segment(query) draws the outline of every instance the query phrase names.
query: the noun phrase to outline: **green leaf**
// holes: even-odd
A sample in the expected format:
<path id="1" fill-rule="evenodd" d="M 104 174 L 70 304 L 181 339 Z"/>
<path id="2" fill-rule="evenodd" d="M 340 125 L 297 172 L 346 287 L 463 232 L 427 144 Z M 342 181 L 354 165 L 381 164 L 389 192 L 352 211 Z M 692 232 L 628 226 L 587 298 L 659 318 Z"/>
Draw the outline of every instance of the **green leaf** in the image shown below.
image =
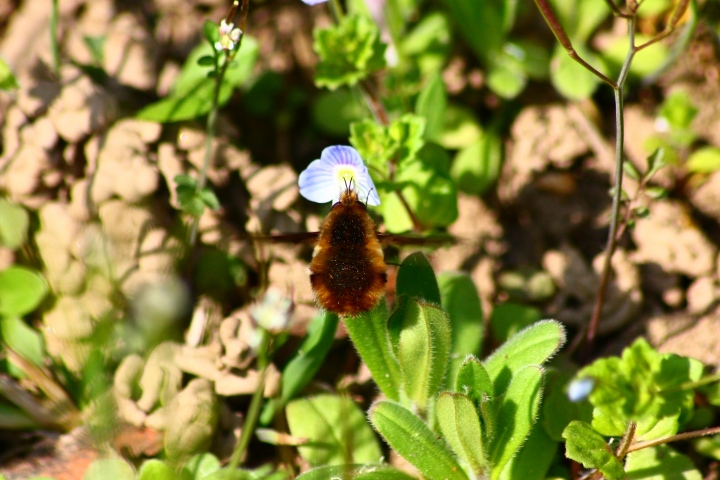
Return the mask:
<path id="1" fill-rule="evenodd" d="M 24 267 L 16 266 L 12 266 L 0 272 L 0 316 L 22 316 L 36 309 L 48 293 L 48 286 L 45 280 L 38 272 Z"/>
<path id="2" fill-rule="evenodd" d="M 397 352 L 397 356 L 403 377 L 403 391 L 422 412 L 426 409 L 430 400 L 438 390 L 444 377 L 448 362 L 451 338 L 449 319 L 444 311 L 436 306 L 405 297 L 398 308 L 390 318 L 389 325 L 391 340 Z"/>
<path id="3" fill-rule="evenodd" d="M 657 42 L 642 50 L 642 53 L 634 56 L 629 72 L 630 75 L 642 78 L 649 76 L 661 68 L 668 58 L 668 47 L 662 42 Z M 628 41 L 626 36 L 618 37 L 607 47 L 601 51 L 601 55 L 614 72 L 619 73 L 627 55 L 628 47 Z M 649 41 L 652 37 L 648 35 L 637 33 L 635 36 L 635 45 L 640 45 Z"/>
<path id="4" fill-rule="evenodd" d="M 638 181 L 641 177 L 640 173 L 631 161 L 627 160 L 623 162 L 623 170 L 626 176 L 634 180 Z"/>
<path id="5" fill-rule="evenodd" d="M 326 87 L 333 90 L 343 85 L 352 86 L 370 74 L 385 67 L 384 55 L 386 46 L 380 39 L 380 32 L 376 25 L 366 17 L 357 15 L 346 15 L 339 24 L 327 29 L 315 30 L 313 48 L 320 58 L 316 71 L 315 83 L 319 87 Z"/>
<path id="6" fill-rule="evenodd" d="M 674 129 L 689 129 L 699 110 L 695 105 L 687 92 L 680 90 L 675 90 L 668 95 L 663 102 L 658 112 L 658 116 L 666 121 L 669 126 Z"/>
<path id="7" fill-rule="evenodd" d="M 716 147 L 704 147 L 697 150 L 690 155 L 687 161 L 687 168 L 690 172 L 703 173 L 712 173 L 720 170 L 720 148 Z"/>
<path id="8" fill-rule="evenodd" d="M 456 378 L 461 365 L 468 355 L 479 355 L 483 339 L 483 312 L 478 291 L 472 279 L 465 273 L 443 272 L 436 276 L 441 296 L 441 303 L 450 318 L 452 339 L 451 356 L 446 379 L 446 385 L 452 385 Z"/>
<path id="9" fill-rule="evenodd" d="M 601 81 L 592 73 L 579 64 L 568 55 L 564 48 L 559 45 L 555 48 L 551 62 L 551 81 L 555 88 L 565 97 L 570 100 L 582 100 L 590 97 L 597 88 Z M 604 66 L 597 56 L 581 44 L 575 46 L 578 53 L 586 62 L 602 73 L 604 73 Z"/>
<path id="10" fill-rule="evenodd" d="M 377 430 L 394 450 L 420 471 L 422 475 L 429 479 L 468 480 L 460 465 L 445 443 L 438 439 L 436 435 L 419 417 L 400 405 L 389 401 L 379 401 L 370 409 L 369 416 L 372 423 Z"/>
<path id="11" fill-rule="evenodd" d="M 463 37 L 485 65 L 489 65 L 500 50 L 505 41 L 508 25 L 506 25 L 508 13 L 507 9 L 512 2 L 504 2 L 468 0 L 444 0 L 448 7 Z M 482 35 L 477 34 L 482 31 Z"/>
<path id="12" fill-rule="evenodd" d="M 720 460 L 720 435 L 717 434 L 712 436 L 699 438 L 693 441 L 694 450 L 703 455 L 716 460 Z"/>
<path id="13" fill-rule="evenodd" d="M 480 406 L 486 398 L 492 399 L 494 396 L 494 388 L 487 372 L 477 358 L 470 356 L 464 360 L 459 370 L 455 383 L 455 387 L 456 391 L 464 394 L 474 401 L 476 406 Z"/>
<path id="14" fill-rule="evenodd" d="M 502 480 L 512 480 L 516 479 L 529 480 L 542 480 L 546 479 L 547 473 L 555 458 L 558 447 L 558 443 L 554 441 L 550 438 L 542 427 L 538 421 L 533 426 L 529 435 L 521 447 L 519 453 L 513 457 L 502 471 L 500 478 Z"/>
<path id="15" fill-rule="evenodd" d="M 220 208 L 220 204 L 215 194 L 208 186 L 199 191 L 199 197 L 203 204 L 210 208 L 212 210 L 217 210 Z"/>
<path id="16" fill-rule="evenodd" d="M 382 456 L 380 447 L 363 413 L 350 398 L 331 395 L 319 395 L 313 397 L 294 400 L 287 404 L 286 413 L 290 433 L 294 436 L 308 439 L 308 444 L 298 447 L 299 454 L 313 466 L 352 463 L 366 463 L 378 461 Z"/>
<path id="17" fill-rule="evenodd" d="M 221 469 L 220 461 L 213 455 L 209 453 L 202 453 L 191 457 L 183 467 L 181 471 L 183 475 L 187 474 L 192 479 L 202 479 Z"/>
<path id="18" fill-rule="evenodd" d="M 45 353 L 43 339 L 39 332 L 29 326 L 21 319 L 17 317 L 0 317 L 0 335 L 2 342 L 19 354 L 25 359 L 40 367 L 44 366 Z"/>
<path id="19" fill-rule="evenodd" d="M 405 258 L 400 266 L 397 276 L 397 285 L 396 289 L 398 297 L 403 295 L 439 305 L 441 304 L 441 299 L 439 287 L 433 269 L 425 255 L 420 252 L 415 252 Z"/>
<path id="20" fill-rule="evenodd" d="M 10 405 L 0 402 L 0 429 L 5 431 L 14 430 L 28 430 L 40 428 L 40 426 L 29 416 L 22 410 L 14 405 Z M 2 475 L 0 475 L 0 479 L 3 479 Z"/>
<path id="21" fill-rule="evenodd" d="M 541 420 L 542 425 L 547 433 L 553 440 L 558 442 L 563 441 L 562 433 L 570 422 L 576 420 L 591 422 L 592 418 L 592 406 L 586 401 L 573 402 L 569 400 L 566 391 L 567 386 L 572 377 L 573 366 L 565 364 L 561 364 L 549 372 L 546 384 L 542 407 L 543 413 Z"/>
<path id="22" fill-rule="evenodd" d="M 606 436 L 621 436 L 630 420 L 637 422 L 636 437 L 641 441 L 675 434 L 681 425 L 690 418 L 693 408 L 694 390 L 680 388 L 685 384 L 696 381 L 702 376 L 703 364 L 696 360 L 672 354 L 661 354 L 651 347 L 646 340 L 640 338 L 623 351 L 622 358 L 614 357 L 600 359 L 578 372 L 578 378 L 589 377 L 596 380 L 596 385 L 589 397 L 590 402 L 594 407 L 592 425 L 595 430 Z"/>
<path id="23" fill-rule="evenodd" d="M 497 413 L 497 432 L 491 440 L 489 459 L 493 467 L 491 478 L 494 480 L 499 478 L 502 471 L 512 457 L 516 455 L 528 435 L 537 418 L 542 392 L 543 371 L 541 367 L 532 365 L 521 369 L 514 374 L 500 403 Z"/>
<path id="24" fill-rule="evenodd" d="M 132 467 L 126 461 L 119 457 L 111 457 L 109 458 L 101 458 L 92 462 L 83 476 L 83 480 L 106 480 L 111 478 L 114 480 L 135 480 L 135 474 Z"/>
<path id="25" fill-rule="evenodd" d="M 136 118 L 164 123 L 168 123 L 194 119 L 210 112 L 213 107 L 213 99 L 216 80 L 208 77 L 209 68 L 198 64 L 198 60 L 205 56 L 214 55 L 213 47 L 207 43 L 202 43 L 191 52 L 185 62 L 169 96 L 145 107 L 136 114 Z M 249 79 L 258 55 L 259 49 L 256 41 L 250 37 L 243 35 L 242 45 L 233 62 L 235 66 L 227 69 L 223 78 L 218 97 L 218 107 L 225 105 L 231 97 L 234 90 L 242 85 Z"/>
<path id="26" fill-rule="evenodd" d="M 204 36 L 209 43 L 214 48 L 215 43 L 220 40 L 220 34 L 218 24 L 210 20 L 206 20 L 203 24 L 203 32 Z"/>
<path id="27" fill-rule="evenodd" d="M 173 468 L 161 461 L 156 459 L 150 459 L 143 462 L 138 473 L 136 480 L 178 480 L 178 476 Z"/>
<path id="28" fill-rule="evenodd" d="M 25 243 L 27 237 L 29 222 L 28 214 L 24 208 L 0 197 L 0 245 L 11 250 L 15 250 Z"/>
<path id="29" fill-rule="evenodd" d="M 205 56 L 201 56 L 197 61 L 197 64 L 201 66 L 215 66 L 215 64 L 216 60 L 214 56 L 208 55 L 203 55 Z"/>
<path id="30" fill-rule="evenodd" d="M 499 342 L 504 342 L 511 338 L 523 329 L 527 327 L 541 319 L 542 315 L 541 311 L 534 307 L 509 302 L 496 305 L 493 309 L 490 319 L 490 328 L 495 339 Z"/>
<path id="31" fill-rule="evenodd" d="M 521 93 L 527 84 L 528 79 L 526 74 L 522 69 L 519 63 L 510 61 L 506 55 L 504 61 L 500 60 L 496 61 L 494 65 L 489 72 L 487 78 L 487 84 L 490 89 L 502 98 L 508 99 L 512 99 Z"/>
<path id="32" fill-rule="evenodd" d="M 0 90 L 5 91 L 14 90 L 19 88 L 20 86 L 10 67 L 4 59 L 0 56 Z"/>
<path id="33" fill-rule="evenodd" d="M 468 108 L 450 104 L 446 110 L 445 121 L 442 138 L 440 142 L 442 146 L 448 149 L 461 149 L 472 145 L 480 140 L 483 131 L 473 111 Z"/>
<path id="34" fill-rule="evenodd" d="M 425 140 L 438 142 L 441 137 L 444 125 L 444 118 L 447 105 L 447 95 L 444 84 L 440 75 L 436 74 L 430 77 L 427 81 L 417 100 L 415 111 L 417 115 L 425 119 Z"/>
<path id="35" fill-rule="evenodd" d="M 649 179 L 653 177 L 660 169 L 667 165 L 665 158 L 665 154 L 666 150 L 661 147 L 655 149 L 652 154 L 647 157 L 647 167 L 646 178 Z"/>
<path id="36" fill-rule="evenodd" d="M 700 480 L 704 477 L 694 466 L 691 459 L 666 445 L 660 445 L 639 450 L 628 454 L 625 464 L 626 480 L 640 480 Z"/>
<path id="37" fill-rule="evenodd" d="M 272 422 L 276 412 L 284 406 L 289 400 L 293 398 L 312 380 L 324 361 L 332 344 L 339 320 L 337 315 L 323 310 L 312 322 L 307 331 L 307 337 L 294 356 L 283 370 L 281 380 L 281 397 L 266 404 L 260 418 L 260 423 L 266 425 Z"/>
<path id="38" fill-rule="evenodd" d="M 315 124 L 321 131 L 330 135 L 345 138 L 349 135 L 350 129 L 350 125 L 361 120 L 366 112 L 364 105 L 361 103 L 361 99 L 353 92 L 347 89 L 339 89 L 335 91 L 324 91 L 319 93 L 312 106 L 312 117 Z"/>
<path id="39" fill-rule="evenodd" d="M 402 377 L 399 364 L 391 346 L 387 328 L 388 316 L 387 308 L 384 297 L 375 308 L 368 312 L 364 312 L 357 316 L 346 319 L 345 325 L 349 335 L 359 355 L 368 367 L 377 385 L 386 397 L 393 400 L 399 400 L 400 385 L 402 384 Z"/>
<path id="40" fill-rule="evenodd" d="M 296 356 L 291 359 L 283 370 L 281 380 L 281 394 L 279 403 L 268 402 L 261 416 L 261 424 L 268 425 L 272 420 L 276 411 L 283 407 L 285 403 L 299 394 L 302 390 L 314 377 L 322 365 L 332 345 L 339 320 L 338 315 L 323 310 L 312 322 L 307 330 L 307 337 L 298 350 Z"/>
<path id="41" fill-rule="evenodd" d="M 345 465 L 321 467 L 308 471 L 298 476 L 295 480 L 326 480 L 330 479 L 347 480 L 417 480 L 406 473 L 386 465 L 374 464 L 366 464 L 364 465 Z"/>
<path id="42" fill-rule="evenodd" d="M 478 414 L 472 401 L 465 395 L 446 392 L 440 395 L 436 405 L 436 413 L 439 426 L 446 440 L 454 451 L 460 458 L 471 466 L 473 472 L 478 475 L 482 474 L 487 465 L 482 442 L 483 435 Z"/>
<path id="43" fill-rule="evenodd" d="M 536 323 L 523 330 L 502 345 L 488 358 L 482 363 L 487 371 L 494 386 L 495 391 L 499 393 L 505 391 L 511 379 L 515 377 L 523 368 L 532 365 L 541 365 L 554 354 L 565 343 L 565 330 L 559 322 L 552 320 L 545 320 Z"/>
<path id="44" fill-rule="evenodd" d="M 553 0 L 551 3 L 554 10 L 567 34 L 573 42 L 573 44 L 576 48 L 579 44 L 586 44 L 588 40 L 597 27 L 607 18 L 612 14 L 604 0 L 579 0 L 571 4 L 560 0 Z"/>
<path id="45" fill-rule="evenodd" d="M 451 175 L 459 190 L 472 195 L 480 195 L 484 193 L 497 181 L 502 167 L 503 155 L 502 139 L 494 130 L 489 130 L 480 135 L 476 142 L 460 150 L 456 155 L 452 164 Z"/>
<path id="46" fill-rule="evenodd" d="M 572 421 L 563 432 L 563 436 L 566 440 L 566 453 L 567 457 L 583 464 L 584 467 L 598 469 L 610 480 L 624 478 L 625 472 L 621 463 L 617 458 L 611 448 L 607 444 L 603 436 L 596 432 L 590 425 L 585 422 L 579 421 Z"/>

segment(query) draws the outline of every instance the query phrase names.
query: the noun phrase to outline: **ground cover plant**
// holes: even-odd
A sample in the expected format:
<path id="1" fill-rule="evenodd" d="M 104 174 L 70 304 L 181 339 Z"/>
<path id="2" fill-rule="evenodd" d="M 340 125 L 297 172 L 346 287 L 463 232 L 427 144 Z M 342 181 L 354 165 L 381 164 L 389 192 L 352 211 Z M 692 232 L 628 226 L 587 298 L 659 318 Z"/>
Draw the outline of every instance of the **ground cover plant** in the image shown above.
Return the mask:
<path id="1" fill-rule="evenodd" d="M 0 340 L 0 477 L 71 479 L 374 479 L 717 478 L 719 466 L 720 346 L 720 9 L 717 2 L 696 0 L 613 3 L 609 0 L 548 1 L 396 0 L 153 1 L 141 2 L 30 0 L 0 6 Z"/>

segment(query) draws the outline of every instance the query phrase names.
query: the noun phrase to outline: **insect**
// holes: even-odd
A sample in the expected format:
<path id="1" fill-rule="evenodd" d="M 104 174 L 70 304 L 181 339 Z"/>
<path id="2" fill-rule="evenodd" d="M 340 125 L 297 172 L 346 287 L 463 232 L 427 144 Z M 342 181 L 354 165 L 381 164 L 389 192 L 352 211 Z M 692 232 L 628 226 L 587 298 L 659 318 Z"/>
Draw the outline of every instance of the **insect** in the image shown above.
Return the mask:
<path id="1" fill-rule="evenodd" d="M 310 266 L 310 282 L 318 302 L 325 309 L 343 316 L 354 316 L 375 306 L 383 295 L 387 278 L 385 261 L 381 245 L 377 237 L 375 225 L 367 211 L 366 205 L 359 200 L 356 192 L 349 185 L 323 222 Z"/>
<path id="2" fill-rule="evenodd" d="M 354 316 L 374 308 L 383 296 L 387 279 L 387 270 L 382 247 L 389 244 L 404 245 L 415 245 L 448 243 L 448 238 L 434 239 L 397 235 L 377 232 L 375 224 L 367 210 L 367 205 L 380 205 L 380 200 L 359 154 L 351 147 L 336 146 L 325 148 L 320 159 L 313 162 L 299 177 L 300 194 L 312 201 L 323 203 L 332 200 L 333 206 L 321 225 L 320 231 L 301 234 L 278 235 L 264 238 L 272 242 L 296 242 L 304 240 L 317 240 L 310 267 L 310 283 L 316 299 L 322 308 L 342 316 Z"/>

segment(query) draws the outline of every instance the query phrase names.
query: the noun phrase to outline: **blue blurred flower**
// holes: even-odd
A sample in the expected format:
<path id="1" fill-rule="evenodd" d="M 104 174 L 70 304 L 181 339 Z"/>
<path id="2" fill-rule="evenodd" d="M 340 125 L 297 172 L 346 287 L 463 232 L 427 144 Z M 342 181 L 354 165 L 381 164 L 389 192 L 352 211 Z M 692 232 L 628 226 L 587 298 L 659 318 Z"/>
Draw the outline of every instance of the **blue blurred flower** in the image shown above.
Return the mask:
<path id="1" fill-rule="evenodd" d="M 587 377 L 572 380 L 568 386 L 567 395 L 571 402 L 578 402 L 583 400 L 591 394 L 595 385 L 595 379 Z"/>
<path id="2" fill-rule="evenodd" d="M 380 200 L 373 182 L 364 163 L 358 152 L 354 148 L 347 146 L 332 146 L 324 149 L 321 154 L 321 158 L 312 162 L 299 176 L 300 194 L 308 200 L 319 203 L 338 202 L 341 194 L 349 187 L 356 191 L 361 202 L 375 206 L 380 205 Z"/>
<path id="3" fill-rule="evenodd" d="M 316 5 L 318 4 L 327 2 L 329 0 L 302 0 L 302 2 L 308 5 Z"/>

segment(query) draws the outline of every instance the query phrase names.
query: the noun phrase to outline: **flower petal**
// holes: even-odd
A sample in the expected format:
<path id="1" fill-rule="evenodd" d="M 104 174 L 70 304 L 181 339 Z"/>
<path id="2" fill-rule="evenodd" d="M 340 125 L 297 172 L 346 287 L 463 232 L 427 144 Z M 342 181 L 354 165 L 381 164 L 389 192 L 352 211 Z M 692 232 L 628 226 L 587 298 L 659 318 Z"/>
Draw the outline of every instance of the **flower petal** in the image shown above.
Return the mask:
<path id="1" fill-rule="evenodd" d="M 347 146 L 332 146 L 324 149 L 319 160 L 314 161 L 300 174 L 299 183 L 301 195 L 312 201 L 323 203 L 330 201 L 334 203 L 338 201 L 343 191 L 349 187 L 356 191 L 361 201 L 370 205 L 376 206 L 381 203 L 372 180 L 364 163 L 358 152 L 354 148 Z"/>
<path id="2" fill-rule="evenodd" d="M 302 0 L 302 2 L 308 5 L 312 5 L 311 6 L 326 2 L 329 0 Z"/>
<path id="3" fill-rule="evenodd" d="M 321 160 L 315 160 L 300 174 L 298 183 L 300 188 L 300 194 L 308 200 L 318 203 L 326 203 L 339 197 L 337 186 L 332 166 L 328 165 Z"/>

